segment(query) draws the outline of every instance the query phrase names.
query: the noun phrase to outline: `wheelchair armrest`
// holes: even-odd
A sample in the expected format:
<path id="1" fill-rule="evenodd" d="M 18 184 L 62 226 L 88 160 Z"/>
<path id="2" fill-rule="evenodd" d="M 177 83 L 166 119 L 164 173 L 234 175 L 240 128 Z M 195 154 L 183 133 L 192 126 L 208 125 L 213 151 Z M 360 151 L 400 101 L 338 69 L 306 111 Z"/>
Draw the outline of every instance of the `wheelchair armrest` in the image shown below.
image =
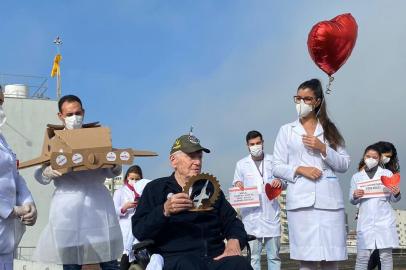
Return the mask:
<path id="1" fill-rule="evenodd" d="M 137 252 L 145 249 L 150 246 L 151 246 L 155 243 L 154 240 L 148 239 L 146 240 L 145 240 L 133 245 L 132 250 L 135 252 Z"/>
<path id="2" fill-rule="evenodd" d="M 247 234 L 247 242 L 249 242 L 257 239 L 256 238 L 254 235 L 253 235 Z"/>

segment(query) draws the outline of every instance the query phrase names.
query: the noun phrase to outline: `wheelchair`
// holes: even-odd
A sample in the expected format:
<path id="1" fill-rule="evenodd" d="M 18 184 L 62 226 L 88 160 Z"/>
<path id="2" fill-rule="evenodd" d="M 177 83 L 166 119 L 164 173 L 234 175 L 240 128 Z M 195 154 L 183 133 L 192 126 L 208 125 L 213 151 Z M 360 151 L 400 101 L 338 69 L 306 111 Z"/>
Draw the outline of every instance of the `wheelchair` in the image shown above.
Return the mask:
<path id="1" fill-rule="evenodd" d="M 145 270 L 149 262 L 150 258 L 151 255 L 148 253 L 147 248 L 153 246 L 155 241 L 151 240 L 145 240 L 143 241 L 138 243 L 134 245 L 133 244 L 132 250 L 134 253 L 135 260 L 131 263 L 129 270 Z M 251 251 L 250 247 L 248 243 L 256 239 L 256 237 L 252 235 L 247 235 L 247 241 L 245 249 L 246 253 L 245 255 L 244 255 L 248 262 L 251 262 Z"/>

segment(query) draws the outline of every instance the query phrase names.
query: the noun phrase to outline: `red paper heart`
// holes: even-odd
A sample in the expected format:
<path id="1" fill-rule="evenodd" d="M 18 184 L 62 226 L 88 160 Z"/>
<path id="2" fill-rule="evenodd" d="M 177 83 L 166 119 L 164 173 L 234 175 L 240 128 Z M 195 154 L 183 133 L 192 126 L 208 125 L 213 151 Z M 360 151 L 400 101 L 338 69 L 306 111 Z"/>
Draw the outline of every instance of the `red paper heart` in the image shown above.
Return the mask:
<path id="1" fill-rule="evenodd" d="M 400 175 L 401 174 L 397 173 L 390 177 L 385 176 L 381 176 L 381 181 L 383 184 L 385 186 L 389 188 L 391 187 L 398 186 L 400 182 Z"/>
<path id="2" fill-rule="evenodd" d="M 273 200 L 274 199 L 280 195 L 282 191 L 282 188 L 273 188 L 268 182 L 265 186 L 265 191 L 267 196 L 269 200 Z"/>
<path id="3" fill-rule="evenodd" d="M 313 26 L 309 34 L 307 43 L 309 52 L 311 57 L 318 67 L 330 76 L 336 72 L 346 61 L 349 57 L 355 45 L 357 37 L 358 27 L 356 22 L 350 13 L 346 13 L 338 16 L 329 21 L 322 21 Z"/>

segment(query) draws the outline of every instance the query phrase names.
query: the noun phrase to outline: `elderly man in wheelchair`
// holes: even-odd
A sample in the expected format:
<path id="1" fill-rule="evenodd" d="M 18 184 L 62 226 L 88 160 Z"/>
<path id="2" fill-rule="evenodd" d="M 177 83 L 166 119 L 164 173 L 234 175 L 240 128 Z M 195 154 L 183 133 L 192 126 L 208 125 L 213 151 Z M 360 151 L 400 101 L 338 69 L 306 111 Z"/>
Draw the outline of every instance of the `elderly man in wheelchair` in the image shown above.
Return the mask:
<path id="1" fill-rule="evenodd" d="M 190 134 L 179 137 L 172 146 L 170 153 L 170 163 L 174 170 L 172 175 L 158 179 L 147 184 L 142 195 L 136 212 L 132 219 L 132 230 L 135 237 L 141 241 L 149 239 L 151 242 L 142 242 L 137 248 L 148 245 L 147 249 L 152 254 L 159 254 L 163 260 L 163 270 L 252 270 L 248 260 L 241 256 L 241 249 L 247 245 L 248 237 L 242 222 L 238 219 L 235 211 L 225 198 L 224 194 L 220 190 L 220 195 L 213 205 L 211 210 L 205 211 L 188 211 L 193 208 L 193 203 L 188 194 L 182 192 L 189 179 L 201 172 L 203 152 L 210 153 L 208 149 L 201 146 L 197 138 Z M 160 269 L 157 265 L 154 270 Z"/>

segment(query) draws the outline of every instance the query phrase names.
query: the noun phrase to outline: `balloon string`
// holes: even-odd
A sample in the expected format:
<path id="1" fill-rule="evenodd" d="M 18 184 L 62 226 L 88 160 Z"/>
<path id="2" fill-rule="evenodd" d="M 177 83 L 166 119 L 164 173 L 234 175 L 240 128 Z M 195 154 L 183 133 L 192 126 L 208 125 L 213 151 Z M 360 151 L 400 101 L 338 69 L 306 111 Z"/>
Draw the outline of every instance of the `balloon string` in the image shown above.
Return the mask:
<path id="1" fill-rule="evenodd" d="M 331 94 L 332 91 L 331 86 L 332 82 L 334 81 L 334 77 L 333 76 L 329 76 L 329 82 L 326 88 L 326 94 Z"/>

